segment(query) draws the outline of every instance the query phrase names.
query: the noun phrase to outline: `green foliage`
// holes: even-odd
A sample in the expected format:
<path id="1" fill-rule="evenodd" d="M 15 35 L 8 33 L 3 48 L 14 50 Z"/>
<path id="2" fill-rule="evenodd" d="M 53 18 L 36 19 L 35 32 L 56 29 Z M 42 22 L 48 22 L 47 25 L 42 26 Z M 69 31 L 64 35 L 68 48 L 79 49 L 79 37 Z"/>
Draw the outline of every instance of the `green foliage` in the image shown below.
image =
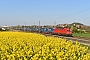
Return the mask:
<path id="1" fill-rule="evenodd" d="M 73 29 L 72 32 L 75 33 L 85 33 L 83 30 Z"/>
<path id="2" fill-rule="evenodd" d="M 90 38 L 90 34 L 88 33 L 73 33 L 73 36 L 78 36 L 83 37 Z"/>
<path id="3" fill-rule="evenodd" d="M 78 33 L 80 32 L 76 29 L 73 29 L 72 32 L 74 33 Z"/>

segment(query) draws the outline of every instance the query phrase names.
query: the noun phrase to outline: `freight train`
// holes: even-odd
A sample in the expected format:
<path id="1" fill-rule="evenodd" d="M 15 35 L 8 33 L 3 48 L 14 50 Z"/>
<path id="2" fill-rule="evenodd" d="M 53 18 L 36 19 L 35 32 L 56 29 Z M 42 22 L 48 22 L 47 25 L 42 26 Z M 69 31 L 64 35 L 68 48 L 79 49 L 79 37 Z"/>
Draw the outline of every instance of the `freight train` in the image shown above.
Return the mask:
<path id="1" fill-rule="evenodd" d="M 20 30 L 24 31 L 35 32 L 41 33 L 44 34 L 52 34 L 59 35 L 68 36 L 72 36 L 72 30 L 70 28 L 64 27 L 61 27 L 57 28 L 21 28 Z"/>

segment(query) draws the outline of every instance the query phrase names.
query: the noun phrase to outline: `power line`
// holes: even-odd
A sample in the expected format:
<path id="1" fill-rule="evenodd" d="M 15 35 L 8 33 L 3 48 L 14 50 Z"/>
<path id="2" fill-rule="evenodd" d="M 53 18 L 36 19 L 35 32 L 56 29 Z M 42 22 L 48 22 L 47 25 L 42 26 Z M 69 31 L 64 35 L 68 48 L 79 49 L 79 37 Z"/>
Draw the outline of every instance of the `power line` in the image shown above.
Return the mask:
<path id="1" fill-rule="evenodd" d="M 89 19 L 90 17 L 87 17 L 87 18 L 75 19 L 76 20 L 87 19 Z"/>
<path id="2" fill-rule="evenodd" d="M 72 14 L 65 16 L 58 18 L 54 19 L 54 20 L 67 17 L 77 14 L 90 10 L 90 8 L 83 10 Z"/>

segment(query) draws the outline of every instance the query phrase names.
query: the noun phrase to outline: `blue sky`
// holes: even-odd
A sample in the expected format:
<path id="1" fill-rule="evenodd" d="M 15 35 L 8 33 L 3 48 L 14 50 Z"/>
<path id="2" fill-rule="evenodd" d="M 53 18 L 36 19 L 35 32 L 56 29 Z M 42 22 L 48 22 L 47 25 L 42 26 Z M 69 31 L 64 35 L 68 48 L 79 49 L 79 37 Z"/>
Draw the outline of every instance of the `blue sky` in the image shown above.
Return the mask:
<path id="1" fill-rule="evenodd" d="M 0 26 L 7 25 L 11 26 L 14 25 L 25 25 L 26 22 L 26 25 L 34 25 L 34 24 L 38 25 L 38 21 L 42 22 L 41 23 L 41 25 L 54 25 L 55 20 L 56 22 L 56 24 L 68 23 L 79 22 L 90 26 L 90 0 L 0 0 Z"/>

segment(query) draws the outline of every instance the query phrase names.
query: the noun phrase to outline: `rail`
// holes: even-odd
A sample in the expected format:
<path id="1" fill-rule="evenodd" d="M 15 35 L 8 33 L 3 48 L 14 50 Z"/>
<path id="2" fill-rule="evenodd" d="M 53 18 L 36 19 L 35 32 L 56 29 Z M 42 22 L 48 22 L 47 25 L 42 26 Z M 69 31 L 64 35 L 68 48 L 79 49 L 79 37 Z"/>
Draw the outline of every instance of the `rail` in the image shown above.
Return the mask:
<path id="1" fill-rule="evenodd" d="M 51 36 L 61 38 L 63 38 L 67 40 L 72 40 L 74 42 L 78 41 L 81 45 L 82 44 L 90 46 L 90 39 L 85 39 L 74 37 L 69 37 L 61 36 L 57 35 L 45 34 L 45 36 Z"/>

